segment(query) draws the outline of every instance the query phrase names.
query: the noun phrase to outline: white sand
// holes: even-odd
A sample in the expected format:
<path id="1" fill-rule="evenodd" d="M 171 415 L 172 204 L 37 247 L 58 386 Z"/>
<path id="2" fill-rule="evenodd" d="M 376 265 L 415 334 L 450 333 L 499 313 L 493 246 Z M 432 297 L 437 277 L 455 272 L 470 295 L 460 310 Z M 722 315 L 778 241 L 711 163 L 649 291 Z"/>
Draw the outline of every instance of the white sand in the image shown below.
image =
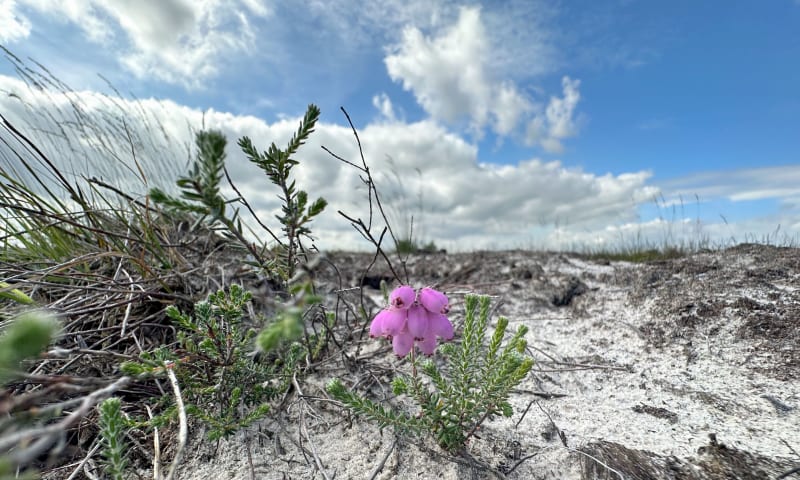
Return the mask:
<path id="1" fill-rule="evenodd" d="M 614 281 L 640 267 L 628 264 L 601 265 L 559 255 L 534 258 L 519 254 L 518 264 L 542 264 L 545 282 L 571 275 L 579 276 L 591 290 L 575 299 L 573 306 L 558 308 L 544 305 L 539 272 L 530 280 L 516 280 L 517 290 L 507 281 L 469 290 L 501 294 L 502 302 L 499 313 L 509 318 L 511 328 L 523 323 L 530 328 L 527 339 L 537 358 L 550 363 L 538 365 L 511 399 L 515 412 L 513 418 L 492 420 L 481 429 L 481 438 L 470 443 L 469 452 L 478 460 L 495 468 L 510 467 L 529 455 L 508 477 L 523 479 L 580 479 L 580 455 L 572 450 L 596 439 L 616 442 L 630 448 L 683 458 L 695 456 L 699 447 L 707 445 L 710 432 L 729 446 L 770 457 L 793 458 L 784 441 L 800 450 L 800 382 L 776 380 L 753 366 L 769 367 L 770 357 L 753 354 L 753 342 L 735 339 L 740 320 L 733 311 L 724 311 L 714 325 L 699 326 L 694 338 L 675 341 L 662 348 L 649 345 L 638 328 L 650 321 L 664 321 L 669 314 L 655 315 L 651 309 L 661 304 L 659 298 L 647 298 L 641 305 L 630 301 L 629 293 L 634 286 Z M 383 470 L 374 478 L 433 479 L 488 478 L 490 472 L 445 459 L 430 441 L 408 440 L 395 444 L 391 430 L 381 432 L 366 420 L 355 418 L 347 422 L 335 404 L 312 400 L 294 402 L 280 421 L 268 420 L 256 431 L 246 432 L 221 444 L 215 453 L 199 432 L 193 432 L 193 442 L 181 470 L 181 479 L 250 479 L 247 449 L 251 450 L 256 479 L 367 478 L 389 451 Z M 304 395 L 326 397 L 322 389 L 329 377 L 345 375 L 333 362 L 328 373 L 322 372 L 301 384 Z M 677 415 L 677 422 L 632 410 L 639 405 L 664 409 Z M 551 421 L 541 409 L 549 413 L 558 429 L 563 430 L 569 447 L 564 447 L 557 436 L 546 440 L 543 434 L 551 429 Z M 763 396 L 767 395 L 796 408 L 782 412 Z M 544 399 L 531 393 L 541 391 L 567 395 L 560 398 Z M 749 291 L 745 294 L 767 302 L 764 292 Z M 732 299 L 744 293 L 732 287 L 728 294 Z M 388 352 L 378 361 L 397 363 Z M 540 352 L 564 362 L 557 366 Z M 454 308 L 454 320 L 459 323 L 461 308 Z M 361 351 L 373 350 L 380 345 L 370 345 Z M 457 295 L 451 296 L 458 307 Z M 583 369 L 574 365 L 592 365 Z"/>

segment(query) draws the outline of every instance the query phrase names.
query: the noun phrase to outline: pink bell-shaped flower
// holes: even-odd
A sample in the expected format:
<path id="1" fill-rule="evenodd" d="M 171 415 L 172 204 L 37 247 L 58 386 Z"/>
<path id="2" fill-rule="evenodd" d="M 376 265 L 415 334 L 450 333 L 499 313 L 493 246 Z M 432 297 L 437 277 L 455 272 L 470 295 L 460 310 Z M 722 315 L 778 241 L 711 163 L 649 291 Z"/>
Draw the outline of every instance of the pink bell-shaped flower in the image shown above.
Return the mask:
<path id="1" fill-rule="evenodd" d="M 437 346 L 436 336 L 428 336 L 423 339 L 417 342 L 417 344 L 423 354 L 429 356 L 433 355 Z"/>
<path id="2" fill-rule="evenodd" d="M 397 335 L 406 328 L 406 323 L 408 315 L 408 310 L 398 310 L 390 308 L 383 310 L 374 318 L 370 327 L 370 337 L 391 337 Z"/>
<path id="3" fill-rule="evenodd" d="M 415 302 L 416 294 L 412 287 L 405 285 L 395 288 L 390 294 L 390 306 L 397 309 L 408 309 Z"/>
<path id="4" fill-rule="evenodd" d="M 454 331 L 452 323 L 449 320 L 445 314 L 428 313 L 428 322 L 426 334 L 426 338 L 429 336 L 434 337 L 438 337 L 446 341 L 452 340 L 454 336 Z"/>
<path id="5" fill-rule="evenodd" d="M 409 353 L 413 347 L 414 343 L 414 340 L 411 334 L 407 332 L 402 332 L 392 338 L 393 352 L 399 357 L 403 357 Z"/>
<path id="6" fill-rule="evenodd" d="M 370 325 L 370 337 L 384 337 L 392 341 L 394 353 L 400 357 L 406 356 L 414 347 L 415 343 L 424 355 L 433 355 L 436 349 L 438 340 L 447 341 L 452 339 L 454 335 L 454 329 L 446 315 L 449 310 L 449 300 L 445 294 L 428 287 L 421 289 L 418 296 L 412 287 L 405 285 L 395 288 L 390 295 L 390 305 L 377 314 Z"/>
<path id="7" fill-rule="evenodd" d="M 430 312 L 444 314 L 448 313 L 449 309 L 449 300 L 445 294 L 429 287 L 425 287 L 419 291 L 419 302 Z"/>
<path id="8" fill-rule="evenodd" d="M 425 335 L 428 328 L 428 313 L 425 308 L 419 305 L 413 305 L 408 311 L 407 327 L 410 334 L 416 339 L 422 339 Z"/>

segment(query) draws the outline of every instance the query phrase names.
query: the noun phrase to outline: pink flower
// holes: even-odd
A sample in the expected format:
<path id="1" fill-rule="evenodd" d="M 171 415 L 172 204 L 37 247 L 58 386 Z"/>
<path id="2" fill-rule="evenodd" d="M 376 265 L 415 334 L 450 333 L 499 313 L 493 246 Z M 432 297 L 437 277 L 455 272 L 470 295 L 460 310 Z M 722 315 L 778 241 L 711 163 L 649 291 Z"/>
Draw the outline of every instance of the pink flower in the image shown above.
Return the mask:
<path id="1" fill-rule="evenodd" d="M 436 290 L 427 287 L 420 290 L 419 295 L 419 301 L 415 302 L 417 295 L 412 287 L 406 285 L 395 288 L 390 295 L 390 305 L 376 315 L 370 326 L 370 337 L 384 337 L 392 341 L 394 353 L 400 357 L 407 355 L 416 343 L 424 355 L 433 355 L 437 346 L 437 338 L 443 341 L 451 340 L 454 335 L 454 329 L 446 315 L 449 310 L 449 301 L 446 295 Z"/>
<path id="2" fill-rule="evenodd" d="M 454 336 L 454 331 L 453 326 L 447 317 L 443 314 L 428 313 L 428 321 L 427 330 L 424 337 L 439 337 L 446 341 L 452 340 Z"/>
<path id="3" fill-rule="evenodd" d="M 416 339 L 419 340 L 423 338 L 428 329 L 428 313 L 425 308 L 419 305 L 413 305 L 409 310 L 407 324 L 409 333 Z"/>
<path id="4" fill-rule="evenodd" d="M 436 337 L 434 336 L 429 336 L 417 342 L 417 344 L 422 352 L 424 354 L 428 356 L 432 356 L 437 346 Z"/>
<path id="5" fill-rule="evenodd" d="M 416 294 L 412 287 L 406 285 L 395 288 L 390 295 L 390 305 L 395 308 L 400 309 L 407 309 L 415 302 Z"/>
<path id="6" fill-rule="evenodd" d="M 391 337 L 399 334 L 406 329 L 406 324 L 408 313 L 406 310 L 400 310 L 388 308 L 383 310 L 374 318 L 370 328 L 370 337 Z"/>
<path id="7" fill-rule="evenodd" d="M 399 357 L 403 357 L 409 353 L 413 347 L 414 341 L 413 337 L 408 332 L 404 332 L 392 338 L 392 342 L 394 353 Z"/>
<path id="8" fill-rule="evenodd" d="M 445 314 L 449 312 L 449 301 L 446 295 L 443 293 L 428 287 L 422 288 L 419 293 L 419 301 L 429 312 Z"/>

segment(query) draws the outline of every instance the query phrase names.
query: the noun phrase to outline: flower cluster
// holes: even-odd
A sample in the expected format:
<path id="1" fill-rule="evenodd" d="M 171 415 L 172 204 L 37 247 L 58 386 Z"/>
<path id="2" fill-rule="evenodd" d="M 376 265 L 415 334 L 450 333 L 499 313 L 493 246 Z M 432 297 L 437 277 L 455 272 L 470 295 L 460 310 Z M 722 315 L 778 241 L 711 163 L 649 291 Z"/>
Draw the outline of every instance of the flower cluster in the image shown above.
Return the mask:
<path id="1" fill-rule="evenodd" d="M 454 333 L 453 327 L 446 315 L 449 310 L 449 300 L 445 294 L 436 290 L 427 287 L 420 289 L 418 293 L 410 286 L 405 285 L 395 288 L 390 295 L 390 305 L 379 313 L 373 320 L 370 329 L 370 337 L 386 337 L 392 341 L 394 353 L 402 358 L 412 350 L 415 341 L 424 355 L 432 355 L 437 347 L 437 337 L 445 341 L 453 339 Z"/>

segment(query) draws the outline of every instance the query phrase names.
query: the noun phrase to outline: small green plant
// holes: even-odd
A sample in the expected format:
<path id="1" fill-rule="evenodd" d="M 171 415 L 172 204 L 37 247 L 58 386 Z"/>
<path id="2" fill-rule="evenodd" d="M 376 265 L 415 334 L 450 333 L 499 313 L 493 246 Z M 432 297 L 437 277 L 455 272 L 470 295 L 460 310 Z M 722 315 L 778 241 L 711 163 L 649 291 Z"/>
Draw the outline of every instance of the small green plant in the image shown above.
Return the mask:
<path id="1" fill-rule="evenodd" d="M 262 357 L 275 356 L 271 358 L 258 360 L 251 355 L 255 348 L 256 330 L 243 325 L 243 309 L 253 296 L 238 285 L 232 285 L 228 293 L 220 291 L 209 295 L 207 301 L 196 303 L 193 316 L 182 313 L 174 306 L 168 307 L 166 314 L 180 329 L 178 333 L 178 349 L 174 351 L 162 349 L 142 355 L 139 362 L 123 363 L 123 371 L 129 374 L 160 374 L 166 362 L 173 362 L 175 372 L 185 392 L 187 413 L 200 419 L 209 427 L 208 438 L 214 440 L 226 437 L 264 417 L 270 409 L 268 402 L 286 391 L 298 362 L 304 356 L 305 348 L 292 337 L 281 337 L 282 342 L 276 342 L 274 350 L 263 353 Z"/>
<path id="2" fill-rule="evenodd" d="M 313 131 L 320 114 L 319 108 L 311 103 L 297 131 L 290 140 L 285 150 L 279 149 L 273 142 L 267 151 L 259 153 L 248 136 L 243 137 L 237 142 L 249 160 L 264 171 L 272 183 L 280 189 L 281 193 L 279 197 L 283 203 L 281 215 L 275 216 L 282 226 L 286 239 L 286 244 L 281 244 L 283 252 L 283 264 L 286 268 L 285 278 L 289 279 L 293 277 L 299 255 L 304 254 L 304 248 L 301 242 L 302 237 L 310 237 L 311 232 L 307 225 L 327 207 L 327 201 L 320 197 L 309 204 L 308 193 L 296 188 L 295 182 L 291 177 L 291 169 L 300 162 L 293 158 L 300 146 L 304 144 Z"/>
<path id="3" fill-rule="evenodd" d="M 57 324 L 50 316 L 38 313 L 26 313 L 13 322 L 5 331 L 0 331 L 0 386 L 11 380 L 16 376 L 16 372 L 23 360 L 33 358 L 40 354 L 50 343 L 55 333 Z"/>
<path id="4" fill-rule="evenodd" d="M 101 450 L 106 474 L 115 480 L 122 480 L 128 464 L 124 439 L 127 423 L 122 413 L 120 399 L 116 397 L 110 397 L 99 404 L 98 409 L 100 414 L 99 418 Z"/>
<path id="5" fill-rule="evenodd" d="M 406 255 L 404 254 L 423 253 L 435 253 L 440 250 L 433 241 L 429 241 L 427 244 L 421 245 L 412 240 L 403 239 L 399 239 L 396 244 L 396 253 Z"/>
<path id="6" fill-rule="evenodd" d="M 225 149 L 227 140 L 221 132 L 212 130 L 198 132 L 196 136 L 197 157 L 188 176 L 180 178 L 176 183 L 181 190 L 180 198 L 174 197 L 157 188 L 150 190 L 150 198 L 155 202 L 173 210 L 198 216 L 199 222 L 207 218 L 212 226 L 221 226 L 249 251 L 257 265 L 269 273 L 276 273 L 285 283 L 293 277 L 300 257 L 305 251 L 300 239 L 304 237 L 310 238 L 311 232 L 308 226 L 313 219 L 323 211 L 328 204 L 322 197 L 310 202 L 306 191 L 297 188 L 290 171 L 300 162 L 293 157 L 313 132 L 320 115 L 320 109 L 311 103 L 297 131 L 290 140 L 285 150 L 279 149 L 273 142 L 267 151 L 260 154 L 248 136 L 239 139 L 238 144 L 249 160 L 263 170 L 271 182 L 279 188 L 282 214 L 276 216 L 285 235 L 285 242 L 256 217 L 257 222 L 276 242 L 279 261 L 275 262 L 265 258 L 266 249 L 258 247 L 246 239 L 238 207 L 229 212 L 228 205 L 236 202 L 245 205 L 254 216 L 253 210 L 244 198 L 225 199 L 220 192 L 220 184 L 225 174 Z"/>
<path id="7" fill-rule="evenodd" d="M 0 387 L 16 378 L 23 361 L 36 357 L 50 344 L 57 328 L 57 324 L 54 319 L 44 314 L 32 312 L 24 314 L 14 321 L 5 329 L 0 332 Z M 5 456 L 11 452 L 0 448 L 0 480 L 15 478 L 37 478 L 33 472 L 27 470 L 18 476 L 18 466 Z M 12 417 L 11 422 L 4 422 L 0 427 L 0 438 L 15 431 L 17 427 L 23 425 L 22 421 L 14 422 Z"/>
<path id="8" fill-rule="evenodd" d="M 188 175 L 180 178 L 176 182 L 181 191 L 180 198 L 173 197 L 157 187 L 150 190 L 150 197 L 155 203 L 163 205 L 172 211 L 194 215 L 198 222 L 207 221 L 212 228 L 220 228 L 236 238 L 239 243 L 248 249 L 254 260 L 261 267 L 267 269 L 270 265 L 252 243 L 246 240 L 238 208 L 229 215 L 228 208 L 229 201 L 220 194 L 220 184 L 224 175 L 225 148 L 227 143 L 225 135 L 218 131 L 211 130 L 197 132 L 195 141 L 198 152 L 197 157 Z"/>
<path id="9" fill-rule="evenodd" d="M 35 303 L 31 298 L 21 291 L 13 287 L 7 283 L 0 281 L 0 298 L 8 299 L 21 304 L 28 305 Z"/>
<path id="10" fill-rule="evenodd" d="M 257 347 L 266 353 L 272 351 L 289 341 L 295 340 L 301 337 L 304 331 L 304 323 L 303 316 L 305 311 L 312 305 L 319 304 L 322 299 L 314 293 L 314 285 L 310 280 L 296 282 L 288 288 L 293 302 L 282 306 L 269 324 L 259 334 L 256 341 Z M 325 336 L 321 335 L 314 339 L 316 344 L 312 345 L 310 339 L 306 339 L 305 350 L 312 353 L 312 358 L 317 357 L 315 352 L 324 347 Z"/>
<path id="11" fill-rule="evenodd" d="M 440 366 L 430 358 L 420 363 L 411 348 L 411 375 L 398 375 L 392 382 L 393 392 L 397 395 L 407 395 L 417 404 L 418 412 L 401 411 L 395 408 L 388 408 L 347 389 L 339 379 L 333 379 L 327 386 L 327 392 L 354 411 L 378 423 L 381 428 L 390 426 L 401 432 L 416 434 L 430 432 L 443 449 L 452 452 L 461 450 L 485 420 L 497 415 L 512 416 L 513 410 L 508 398 L 512 389 L 526 377 L 533 365 L 533 359 L 525 354 L 527 328 L 521 325 L 503 347 L 508 320 L 501 316 L 494 331 L 486 344 L 490 301 L 488 296 L 466 295 L 466 310 L 461 343 L 443 345 L 440 349 L 445 358 L 444 365 Z M 382 323 L 380 328 L 386 328 L 387 322 L 394 322 L 393 317 L 384 313 L 375 319 Z"/>

